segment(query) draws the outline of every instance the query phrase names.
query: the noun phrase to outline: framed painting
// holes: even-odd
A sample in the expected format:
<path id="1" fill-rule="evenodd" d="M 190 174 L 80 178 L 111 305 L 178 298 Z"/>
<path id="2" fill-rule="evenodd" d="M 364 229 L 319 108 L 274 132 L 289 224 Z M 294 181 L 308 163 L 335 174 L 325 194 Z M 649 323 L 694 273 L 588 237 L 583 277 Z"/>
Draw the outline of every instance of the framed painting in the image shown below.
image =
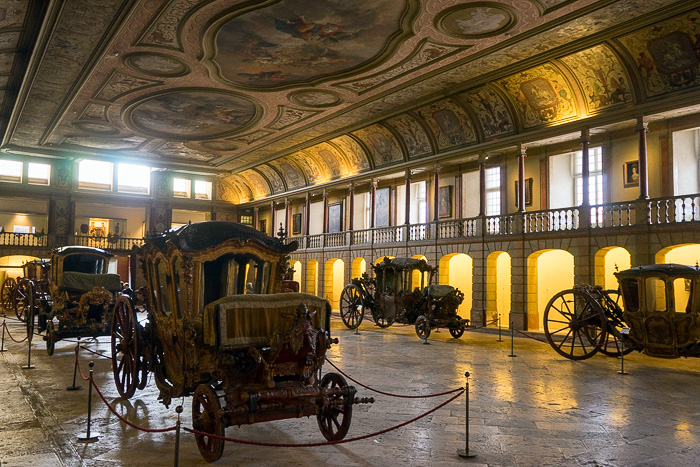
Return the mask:
<path id="1" fill-rule="evenodd" d="M 267 233 L 266 220 L 267 219 L 262 219 L 258 221 L 258 230 L 262 232 Z"/>
<path id="2" fill-rule="evenodd" d="M 390 188 L 376 189 L 375 210 L 375 227 L 388 227 L 390 224 Z"/>
<path id="3" fill-rule="evenodd" d="M 293 235 L 297 235 L 301 234 L 302 219 L 302 215 L 301 213 L 297 213 L 292 215 L 292 233 Z"/>
<path id="4" fill-rule="evenodd" d="M 525 181 L 525 206 L 532 206 L 533 178 L 527 178 Z M 519 205 L 519 181 L 515 180 L 515 206 L 518 207 Z"/>
<path id="5" fill-rule="evenodd" d="M 334 203 L 328 205 L 328 232 L 331 233 L 338 232 L 342 231 L 342 203 Z"/>
<path id="6" fill-rule="evenodd" d="M 624 186 L 625 188 L 637 186 L 639 185 L 639 161 L 630 161 L 628 162 L 624 162 L 623 166 Z"/>
<path id="7" fill-rule="evenodd" d="M 439 203 L 438 214 L 439 218 L 452 217 L 452 188 L 451 184 L 450 186 L 444 186 L 439 188 Z"/>

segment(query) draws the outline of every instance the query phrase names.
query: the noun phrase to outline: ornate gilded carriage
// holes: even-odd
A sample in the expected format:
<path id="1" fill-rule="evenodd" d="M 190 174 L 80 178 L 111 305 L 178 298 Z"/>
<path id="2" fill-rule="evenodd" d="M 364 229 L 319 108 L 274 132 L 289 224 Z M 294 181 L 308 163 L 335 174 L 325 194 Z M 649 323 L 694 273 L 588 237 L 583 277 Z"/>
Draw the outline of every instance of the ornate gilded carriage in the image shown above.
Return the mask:
<path id="1" fill-rule="evenodd" d="M 447 327 L 453 337 L 460 338 L 470 321 L 462 318 L 456 312 L 464 297 L 462 292 L 450 285 L 431 285 L 438 268 L 430 266 L 424 259 L 386 257 L 373 267 L 375 277 L 370 279 L 367 274 L 355 279 L 342 290 L 340 301 L 340 312 L 343 323 L 352 330 L 359 326 L 364 316 L 365 309 L 369 310 L 375 323 L 381 327 L 387 327 L 396 322 L 415 325 L 417 335 L 424 340 L 428 338 L 432 328 Z"/>
<path id="2" fill-rule="evenodd" d="M 326 300 L 309 294 L 292 292 L 278 293 L 288 268 L 288 253 L 297 248 L 296 241 L 288 245 L 249 227 L 236 223 L 212 221 L 187 225 L 147 239 L 145 244 L 134 249 L 148 286 L 141 290 L 148 315 L 144 325 L 139 323 L 129 301 L 123 298 L 118 301 L 113 314 L 112 354 L 115 383 L 122 397 L 131 397 L 137 388 L 145 387 L 148 371 L 153 372 L 161 401 L 168 406 L 172 398 L 193 395 L 192 418 L 197 444 L 202 455 L 209 463 L 219 459 L 223 452 L 224 440 L 206 434 L 222 436 L 226 427 L 280 419 L 316 415 L 322 433 L 327 440 L 343 439 L 349 428 L 353 403 L 370 401 L 355 398 L 355 391 L 339 374 L 331 373 L 319 378 L 327 349 L 338 340 L 330 337 L 330 306 Z"/>
<path id="3" fill-rule="evenodd" d="M 49 355 L 53 354 L 56 342 L 64 338 L 81 337 L 97 337 L 111 334 L 111 311 L 123 287 L 119 275 L 107 273 L 110 258 L 114 256 L 103 249 L 80 246 L 67 246 L 53 250 L 51 258 L 51 271 L 46 299 L 38 302 L 35 308 L 40 332 L 47 331 L 43 337 Z M 27 322 L 33 327 L 33 320 Z"/>
<path id="4" fill-rule="evenodd" d="M 637 350 L 650 356 L 671 358 L 684 357 L 700 357 L 700 324 L 697 319 L 700 312 L 700 268 L 674 264 L 657 264 L 637 267 L 615 273 L 621 290 L 604 290 L 598 286 L 577 286 L 573 289 L 560 292 L 552 298 L 545 309 L 544 320 L 545 334 L 552 347 L 563 356 L 577 360 L 589 358 L 600 351 L 606 355 L 615 356 Z"/>

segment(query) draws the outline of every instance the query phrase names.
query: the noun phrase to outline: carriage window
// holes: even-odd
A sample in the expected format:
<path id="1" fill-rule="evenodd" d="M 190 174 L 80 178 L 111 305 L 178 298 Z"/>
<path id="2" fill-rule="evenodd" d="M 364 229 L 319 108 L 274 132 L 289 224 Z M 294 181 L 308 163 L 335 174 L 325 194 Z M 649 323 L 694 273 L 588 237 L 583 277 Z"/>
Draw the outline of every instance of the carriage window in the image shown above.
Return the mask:
<path id="1" fill-rule="evenodd" d="M 627 311 L 635 312 L 639 312 L 639 288 L 638 283 L 636 279 L 625 279 L 621 281 L 621 290 L 623 297 L 624 306 Z"/>
<path id="2" fill-rule="evenodd" d="M 673 282 L 674 306 L 673 311 L 681 313 L 691 312 L 692 283 L 692 280 L 687 278 L 675 278 Z"/>
<path id="3" fill-rule="evenodd" d="M 645 283 L 646 301 L 646 310 L 650 312 L 657 311 L 666 311 L 667 309 L 666 291 L 665 286 L 666 284 L 664 280 L 658 277 L 651 277 L 646 279 Z"/>
<path id="4" fill-rule="evenodd" d="M 225 296 L 250 293 L 260 294 L 269 292 L 271 269 L 271 263 L 261 260 L 251 255 L 239 255 L 227 254 L 215 260 L 203 263 L 203 276 L 201 286 L 202 307 Z"/>
<path id="5" fill-rule="evenodd" d="M 184 266 L 184 262 L 181 257 L 177 256 L 173 262 L 174 282 L 176 290 L 176 298 L 177 302 L 176 307 L 179 317 L 182 317 L 184 309 L 186 305 L 186 287 L 184 279 L 185 273 Z"/>
<path id="6" fill-rule="evenodd" d="M 170 291 L 170 287 L 172 283 L 172 280 L 169 274 L 167 266 L 167 262 L 159 260 L 155 263 L 155 268 L 157 275 L 157 287 L 161 302 L 162 312 L 169 316 L 172 311 Z"/>
<path id="7" fill-rule="evenodd" d="M 105 259 L 99 256 L 87 254 L 74 254 L 65 257 L 63 261 L 63 272 L 78 272 L 92 274 L 100 274 L 104 273 L 106 264 Z"/>

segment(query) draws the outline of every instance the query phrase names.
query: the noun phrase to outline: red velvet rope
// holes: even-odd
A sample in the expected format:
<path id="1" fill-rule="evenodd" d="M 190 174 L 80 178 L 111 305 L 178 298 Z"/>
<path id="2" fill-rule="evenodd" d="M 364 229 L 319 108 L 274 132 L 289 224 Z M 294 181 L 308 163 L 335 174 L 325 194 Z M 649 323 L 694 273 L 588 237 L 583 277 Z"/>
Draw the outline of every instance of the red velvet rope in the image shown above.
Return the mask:
<path id="1" fill-rule="evenodd" d="M 384 395 L 391 397 L 402 398 L 409 398 L 414 399 L 425 398 L 429 398 L 452 394 L 463 389 L 461 388 L 457 389 L 434 394 L 424 395 L 404 395 L 394 394 L 375 389 L 364 384 L 358 381 L 345 373 L 341 370 L 326 357 L 326 362 L 328 363 L 336 370 L 345 377 L 354 383 L 368 390 Z"/>
<path id="2" fill-rule="evenodd" d="M 186 431 L 196 435 L 205 436 L 231 442 L 256 446 L 277 447 L 314 447 L 341 444 L 353 442 L 377 436 L 400 428 L 416 421 L 436 411 L 452 402 L 460 396 L 466 389 L 460 388 L 458 393 L 448 400 L 428 411 L 405 422 L 383 430 L 369 434 L 352 438 L 347 438 L 342 440 L 313 443 L 277 443 L 259 442 L 221 436 L 184 427 L 182 428 Z"/>
<path id="3" fill-rule="evenodd" d="M 6 324 L 6 323 L 3 322 L 3 326 L 11 340 L 16 343 L 21 343 L 27 340 L 29 336 L 25 336 L 24 339 L 20 340 L 17 340 L 13 338 L 11 333 L 10 333 L 9 329 Z"/>

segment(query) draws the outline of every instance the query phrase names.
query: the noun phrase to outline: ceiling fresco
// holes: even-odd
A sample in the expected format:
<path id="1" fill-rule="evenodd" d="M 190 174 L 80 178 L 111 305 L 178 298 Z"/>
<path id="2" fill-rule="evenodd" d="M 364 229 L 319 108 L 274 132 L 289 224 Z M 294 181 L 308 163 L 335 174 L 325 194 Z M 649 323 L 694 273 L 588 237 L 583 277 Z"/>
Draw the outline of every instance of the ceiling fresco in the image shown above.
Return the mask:
<path id="1" fill-rule="evenodd" d="M 180 170 L 203 171 L 217 175 L 217 199 L 240 204 L 424 160 L 427 164 L 446 155 L 521 135 L 524 139 L 555 126 L 565 126 L 609 112 L 633 114 L 636 105 L 651 105 L 674 93 L 691 103 L 700 101 L 700 9 L 691 3 L 668 0 L 511 0 L 477 1 L 431 0 L 328 0 L 320 3 L 297 0 L 56 0 L 48 2 L 5 0 L 0 7 L 0 119 L 3 151 L 66 158 L 122 158 Z M 32 83 L 20 93 L 21 82 Z"/>

